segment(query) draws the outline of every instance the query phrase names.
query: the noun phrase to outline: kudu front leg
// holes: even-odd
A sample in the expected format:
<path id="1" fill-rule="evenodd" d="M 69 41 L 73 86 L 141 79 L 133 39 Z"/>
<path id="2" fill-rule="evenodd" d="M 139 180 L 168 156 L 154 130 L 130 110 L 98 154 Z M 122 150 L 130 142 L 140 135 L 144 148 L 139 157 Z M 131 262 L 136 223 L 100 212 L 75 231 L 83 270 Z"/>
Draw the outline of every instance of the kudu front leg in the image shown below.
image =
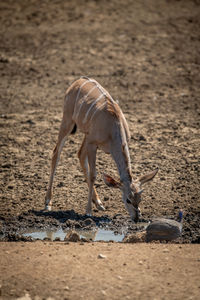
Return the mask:
<path id="1" fill-rule="evenodd" d="M 96 155 L 97 149 L 95 145 L 91 144 L 87 144 L 87 154 L 89 167 L 89 171 L 88 184 L 89 188 L 88 201 L 86 210 L 86 214 L 90 216 L 92 215 L 92 201 L 93 193 L 94 183 L 96 179 Z"/>
<path id="2" fill-rule="evenodd" d="M 80 149 L 78 153 L 78 157 L 80 162 L 81 167 L 82 167 L 85 178 L 88 185 L 89 188 L 89 185 L 89 167 L 88 163 L 87 148 L 87 141 L 85 137 L 84 139 Z M 104 211 L 105 209 L 102 203 L 99 198 L 95 188 L 93 185 L 92 203 L 93 202 L 98 210 L 100 210 Z"/>

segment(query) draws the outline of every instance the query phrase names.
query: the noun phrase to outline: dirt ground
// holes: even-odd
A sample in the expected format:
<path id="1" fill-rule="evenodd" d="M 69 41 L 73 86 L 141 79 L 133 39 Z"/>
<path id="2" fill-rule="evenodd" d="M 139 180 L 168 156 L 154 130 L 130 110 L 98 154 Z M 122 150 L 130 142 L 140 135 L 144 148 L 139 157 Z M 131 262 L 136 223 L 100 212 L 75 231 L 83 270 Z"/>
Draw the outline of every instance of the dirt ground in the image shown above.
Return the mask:
<path id="1" fill-rule="evenodd" d="M 178 245 L 146 244 L 93 243 L 69 244 L 54 242 L 16 243 L 6 243 L 2 242 L 0 245 L 1 252 L 5 255 L 0 255 L 1 270 L 0 268 L 1 284 L 1 293 L 4 299 L 20 298 L 26 295 L 26 300 L 57 299 L 163 299 L 199 299 L 200 289 L 200 258 L 199 245 Z"/>
<path id="2" fill-rule="evenodd" d="M 199 167 L 200 83 L 200 2 L 196 0 L 156 0 L 66 1 L 39 1 L 35 0 L 5 1 L 1 0 L 0 5 L 0 163 L 0 234 L 5 241 L 20 240 L 17 233 L 30 227 L 41 228 L 51 227 L 59 228 L 95 226 L 106 220 L 114 230 L 120 231 L 124 225 L 129 233 L 134 229 L 121 200 L 120 192 L 107 188 L 102 179 L 103 171 L 118 177 L 116 166 L 110 157 L 99 151 L 97 162 L 97 190 L 107 211 L 101 212 L 94 209 L 94 217 L 89 221 L 85 215 L 87 199 L 87 189 L 77 157 L 77 153 L 83 137 L 80 132 L 70 136 L 65 145 L 57 171 L 54 186 L 53 212 L 43 212 L 45 194 L 49 177 L 50 158 L 57 138 L 61 118 L 65 89 L 82 74 L 94 78 L 118 101 L 127 119 L 131 131 L 130 152 L 134 178 L 159 166 L 159 172 L 152 183 L 146 186 L 141 207 L 143 221 L 147 221 L 155 216 L 176 218 L 179 208 L 184 210 L 183 234 L 176 245 L 167 245 L 170 250 L 167 261 L 162 255 L 166 244 L 154 245 L 100 244 L 62 244 L 43 242 L 27 243 L 1 242 L 2 277 L 1 288 L 1 297 L 7 299 L 22 296 L 26 288 L 31 297 L 35 296 L 76 299 L 81 295 L 86 299 L 118 299 L 124 297 L 132 299 L 183 299 L 198 299 L 199 285 L 196 280 L 199 269 L 199 247 L 200 237 Z M 97 254 L 105 251 L 110 259 L 97 260 Z M 70 288 L 65 291 L 59 289 L 62 284 Z M 147 263 L 148 257 L 152 258 L 150 270 Z M 88 267 L 88 277 L 84 277 L 85 266 Z M 48 283 L 51 291 L 48 295 Z M 73 252 L 76 257 L 74 265 Z M 64 256 L 67 260 L 63 265 Z"/>

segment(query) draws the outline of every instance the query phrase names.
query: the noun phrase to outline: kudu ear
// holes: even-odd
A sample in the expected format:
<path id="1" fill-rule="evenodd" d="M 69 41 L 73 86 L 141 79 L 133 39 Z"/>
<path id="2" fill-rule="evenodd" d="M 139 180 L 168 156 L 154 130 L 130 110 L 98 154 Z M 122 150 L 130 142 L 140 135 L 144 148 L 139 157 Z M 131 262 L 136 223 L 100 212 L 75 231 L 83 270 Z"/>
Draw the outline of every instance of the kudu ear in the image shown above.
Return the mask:
<path id="1" fill-rule="evenodd" d="M 142 176 L 138 179 L 138 183 L 139 181 L 141 185 L 142 185 L 147 182 L 152 180 L 154 178 L 158 171 L 158 168 L 153 171 L 145 175 Z"/>
<path id="2" fill-rule="evenodd" d="M 106 185 L 113 188 L 120 188 L 122 187 L 121 183 L 115 180 L 115 179 L 108 175 L 104 173 L 103 175 L 103 179 Z"/>

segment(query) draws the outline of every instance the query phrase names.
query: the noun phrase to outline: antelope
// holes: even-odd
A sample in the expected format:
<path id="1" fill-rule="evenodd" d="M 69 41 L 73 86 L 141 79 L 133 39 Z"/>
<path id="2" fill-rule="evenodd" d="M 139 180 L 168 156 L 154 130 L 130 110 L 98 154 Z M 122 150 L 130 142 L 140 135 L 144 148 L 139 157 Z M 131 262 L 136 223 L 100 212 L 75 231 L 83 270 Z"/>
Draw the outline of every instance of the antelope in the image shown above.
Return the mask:
<path id="1" fill-rule="evenodd" d="M 78 157 L 89 189 L 88 197 L 88 201 L 86 209 L 86 214 L 92 216 L 92 203 L 94 203 L 97 209 L 104 211 L 105 209 L 98 195 L 94 186 L 96 175 L 96 157 L 97 149 L 101 149 L 107 154 L 111 154 L 117 166 L 120 180 L 116 180 L 107 174 L 103 175 L 104 181 L 107 186 L 120 189 L 122 192 L 122 198 L 126 208 L 132 220 L 136 222 L 139 220 L 140 212 L 139 205 L 141 201 L 141 195 L 143 191 L 142 185 L 154 178 L 158 171 L 158 168 L 147 174 L 142 176 L 136 180 L 133 180 L 132 175 L 130 157 L 128 145 L 130 134 L 127 122 L 123 113 L 119 106 L 110 95 L 96 80 L 83 76 L 74 82 L 66 91 L 64 102 L 63 115 L 61 123 L 57 142 L 52 156 L 50 178 L 45 200 L 45 210 L 50 211 L 52 204 L 52 188 L 54 176 L 61 152 L 67 137 L 70 133 L 75 133 L 77 128 L 84 134 L 84 138 L 82 144 L 78 153 Z"/>

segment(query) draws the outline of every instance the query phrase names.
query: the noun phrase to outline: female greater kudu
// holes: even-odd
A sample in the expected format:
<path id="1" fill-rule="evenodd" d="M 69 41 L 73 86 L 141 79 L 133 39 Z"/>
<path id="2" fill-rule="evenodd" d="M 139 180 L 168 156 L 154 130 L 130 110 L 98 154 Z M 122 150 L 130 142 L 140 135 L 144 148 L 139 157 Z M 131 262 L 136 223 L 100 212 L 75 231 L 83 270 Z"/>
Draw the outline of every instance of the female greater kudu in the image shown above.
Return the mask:
<path id="1" fill-rule="evenodd" d="M 114 101 L 110 95 L 96 80 L 85 77 L 81 77 L 72 84 L 67 90 L 64 102 L 63 116 L 61 124 L 57 143 L 53 153 L 51 168 L 51 172 L 49 184 L 45 199 L 45 209 L 51 210 L 52 201 L 51 199 L 53 180 L 56 168 L 62 148 L 68 135 L 76 131 L 76 127 L 85 134 L 84 140 L 78 153 L 79 160 L 85 176 L 89 189 L 88 202 L 86 210 L 86 214 L 91 215 L 92 211 L 92 200 L 98 209 L 104 210 L 103 204 L 98 197 L 94 184 L 96 176 L 96 153 L 98 148 L 111 155 L 116 163 L 120 177 L 120 181 L 117 181 L 108 175 L 104 174 L 104 180 L 107 185 L 111 187 L 120 188 L 122 191 L 124 204 L 131 217 L 134 221 L 138 220 L 140 213 L 139 204 L 141 200 L 141 195 L 142 191 L 141 186 L 148 181 L 152 180 L 158 171 L 157 169 L 150 173 L 141 177 L 135 181 L 132 178 L 128 142 L 130 135 L 128 125 L 124 116 L 118 104 Z"/>

